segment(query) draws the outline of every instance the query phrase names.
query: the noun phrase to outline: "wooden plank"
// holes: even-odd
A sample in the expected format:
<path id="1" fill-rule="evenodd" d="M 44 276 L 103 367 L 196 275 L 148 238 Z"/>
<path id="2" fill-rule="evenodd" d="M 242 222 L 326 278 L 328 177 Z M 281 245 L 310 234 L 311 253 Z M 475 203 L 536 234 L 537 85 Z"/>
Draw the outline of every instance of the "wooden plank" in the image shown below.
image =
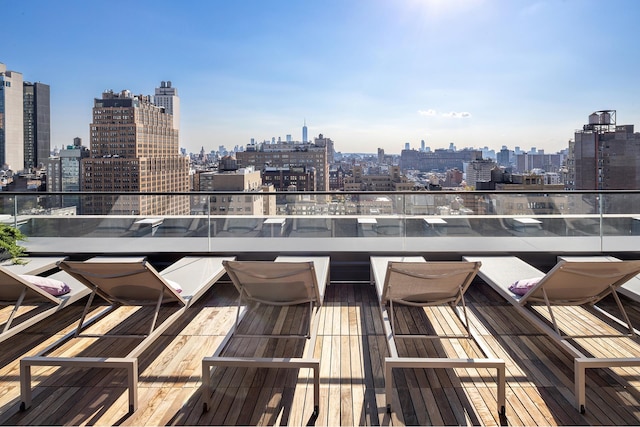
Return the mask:
<path id="1" fill-rule="evenodd" d="M 320 406 L 317 421 L 318 425 L 326 425 L 328 424 L 327 420 L 329 416 L 329 393 L 331 385 L 331 375 L 332 351 L 332 337 L 329 335 L 318 336 L 321 345 L 316 346 L 316 356 L 320 354 L 320 359 L 322 362 L 320 366 L 320 378 L 325 380 L 320 383 Z M 333 407 L 331 410 L 335 410 Z"/>
<path id="2" fill-rule="evenodd" d="M 52 322 L 8 340 L 0 355 L 0 422 L 4 424 L 143 425 L 292 424 L 338 425 L 411 424 L 497 424 L 495 371 L 468 368 L 397 370 L 393 397 L 393 405 L 402 409 L 389 414 L 385 411 L 383 367 L 387 339 L 375 327 L 380 321 L 376 295 L 369 285 L 351 284 L 331 285 L 327 291 L 327 305 L 319 311 L 328 323 L 320 328 L 326 333 L 318 338 L 315 356 L 320 357 L 322 373 L 320 415 L 312 420 L 313 389 L 308 370 L 225 368 L 214 370 L 211 410 L 202 414 L 201 356 L 211 354 L 234 320 L 234 308 L 228 305 L 236 291 L 226 284 L 207 295 L 182 322 L 164 332 L 156 347 L 141 355 L 140 404 L 138 411 L 129 415 L 127 393 L 120 383 L 123 374 L 113 370 L 36 368 L 34 374 L 34 406 L 26 412 L 18 412 L 19 390 L 19 358 L 33 355 L 72 327 L 83 307 L 72 306 L 52 317 Z M 514 425 L 613 425 L 636 424 L 638 419 L 640 371 L 636 368 L 596 369 L 587 373 L 587 414 L 581 416 L 573 406 L 573 360 L 531 326 L 492 291 L 473 284 L 467 295 L 471 316 L 494 355 L 507 361 L 507 423 Z M 460 325 L 447 308 L 433 307 L 416 316 L 412 310 L 399 310 L 399 326 L 409 330 L 458 332 Z M 263 308 L 244 327 L 254 330 L 297 331 L 306 315 L 306 308 L 273 309 Z M 434 344 L 401 340 L 398 348 L 408 355 L 474 355 L 478 349 L 462 338 Z M 299 350 L 295 340 L 232 339 L 227 350 L 230 355 L 253 351 L 261 354 L 280 355 Z M 79 339 L 60 349 L 55 353 L 126 352 L 131 344 L 125 341 Z M 617 356 L 633 354 L 640 346 L 631 339 L 588 339 L 583 345 L 598 355 L 613 350 Z M 601 321 L 595 313 L 567 308 L 558 313 L 567 330 L 586 331 L 582 325 L 574 325 L 576 316 Z M 128 308 L 117 311 L 130 322 L 148 316 L 149 310 L 133 311 Z M 628 310 L 632 320 L 640 320 L 640 304 L 632 304 Z M 117 321 L 111 321 L 94 330 L 122 329 Z M 141 322 L 133 328 L 144 332 L 146 323 Z M 615 330 L 606 322 L 599 330 Z"/>
<path id="3" fill-rule="evenodd" d="M 349 377 L 352 396 L 351 399 L 351 411 L 352 425 L 361 425 L 365 422 L 366 416 L 366 403 L 365 399 L 366 391 L 366 386 L 364 368 L 364 355 L 362 349 L 362 340 L 357 335 L 351 334 L 347 338 L 347 347 L 349 351 L 350 376 Z"/>
<path id="4" fill-rule="evenodd" d="M 330 382 L 327 406 L 328 407 L 327 424 L 330 425 L 340 425 L 341 407 L 341 393 L 340 376 L 342 359 L 341 358 L 341 343 L 340 336 L 332 335 L 330 340 L 331 352 L 331 359 L 328 378 Z"/>
<path id="5" fill-rule="evenodd" d="M 340 366 L 339 377 L 336 381 L 339 383 L 340 397 L 340 425 L 354 425 L 353 414 L 352 376 L 351 357 L 351 350 L 349 336 L 347 335 L 342 335 L 339 337 L 340 343 Z M 348 324 L 348 316 L 343 316 L 344 322 Z M 348 333 L 348 328 L 342 329 L 343 330 Z"/>

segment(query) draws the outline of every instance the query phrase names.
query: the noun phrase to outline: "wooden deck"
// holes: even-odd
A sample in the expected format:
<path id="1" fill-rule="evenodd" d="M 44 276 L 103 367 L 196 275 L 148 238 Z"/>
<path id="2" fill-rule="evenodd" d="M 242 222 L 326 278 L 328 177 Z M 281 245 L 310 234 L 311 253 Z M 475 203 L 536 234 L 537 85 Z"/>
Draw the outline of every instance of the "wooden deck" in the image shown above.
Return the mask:
<path id="1" fill-rule="evenodd" d="M 496 356 L 504 359 L 507 366 L 507 417 L 500 419 L 496 411 L 495 371 L 470 369 L 407 369 L 394 371 L 393 413 L 387 414 L 385 406 L 383 368 L 387 349 L 374 288 L 363 284 L 331 284 L 327 289 L 316 350 L 321 360 L 320 412 L 313 416 L 313 383 L 308 370 L 218 368 L 213 375 L 212 410 L 202 413 L 201 359 L 212 354 L 234 321 L 236 293 L 230 283 L 219 283 L 149 350 L 140 359 L 139 409 L 130 415 L 123 373 L 108 369 L 35 368 L 33 376 L 33 408 L 19 412 L 19 358 L 33 355 L 73 328 L 83 309 L 78 305 L 59 312 L 44 324 L 36 326 L 3 343 L 0 352 L 0 423 L 4 425 L 411 425 L 423 424 L 432 425 L 631 425 L 640 424 L 640 368 L 591 370 L 587 380 L 587 414 L 581 415 L 574 407 L 572 361 L 478 278 L 467 293 L 473 323 Z M 397 327 L 408 331 L 455 332 L 462 328 L 446 308 L 397 308 Z M 416 356 L 473 357 L 479 350 L 464 339 L 430 341 L 398 340 L 399 355 Z M 263 307 L 244 319 L 245 327 L 282 332 L 299 329 L 307 313 L 305 309 Z M 233 338 L 225 355 L 250 354 L 275 357 L 301 353 L 304 342 L 285 340 L 253 340 Z M 101 340 L 82 338 L 55 351 L 60 354 L 121 355 L 136 342 L 128 339 Z M 101 324 L 102 331 L 144 330 L 149 311 L 145 309 L 122 309 L 114 321 Z M 583 346 L 596 353 L 614 348 L 621 353 L 640 355 L 640 346 L 627 338 L 623 346 L 593 339 Z M 575 316 L 584 314 L 568 307 L 560 316 L 567 325 L 576 325 Z M 633 324 L 640 326 L 640 306 L 628 303 Z M 606 305 L 615 313 L 614 302 L 606 300 Z"/>

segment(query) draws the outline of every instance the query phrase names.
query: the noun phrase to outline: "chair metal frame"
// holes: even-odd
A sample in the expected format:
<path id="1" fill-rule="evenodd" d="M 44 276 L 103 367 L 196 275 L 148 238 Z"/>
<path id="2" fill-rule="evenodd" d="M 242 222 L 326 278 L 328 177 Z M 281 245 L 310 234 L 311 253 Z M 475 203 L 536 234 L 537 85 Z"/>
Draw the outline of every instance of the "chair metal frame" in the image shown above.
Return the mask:
<path id="1" fill-rule="evenodd" d="M 372 284 L 376 289 L 379 299 L 379 306 L 387 339 L 387 346 L 391 356 L 385 358 L 385 394 L 387 411 L 391 413 L 391 405 L 393 389 L 393 370 L 411 368 L 479 368 L 496 369 L 497 397 L 497 411 L 502 416 L 506 411 L 506 367 L 504 361 L 493 356 L 489 348 L 479 335 L 473 331 L 467 312 L 464 294 L 478 271 L 479 265 L 475 265 L 468 273 L 463 282 L 459 284 L 456 297 L 443 300 L 438 300 L 414 302 L 404 299 L 395 299 L 387 297 L 389 290 L 394 284 L 390 282 L 390 271 L 402 274 L 412 274 L 404 269 L 399 271 L 394 267 L 406 263 L 426 263 L 423 257 L 371 257 L 371 276 Z M 403 305 L 419 307 L 438 305 L 448 305 L 465 328 L 467 334 L 441 335 L 409 334 L 396 334 L 395 323 L 394 302 Z M 409 339 L 450 339 L 461 338 L 473 340 L 485 358 L 447 358 L 403 357 L 399 356 L 395 340 L 396 338 Z M 413 278 L 429 280 L 436 280 L 450 275 L 450 273 L 431 275 L 413 274 Z M 384 283 L 382 287 L 378 286 L 379 283 Z"/>
<path id="2" fill-rule="evenodd" d="M 203 411 L 209 411 L 211 404 L 212 369 L 220 367 L 282 368 L 293 369 L 308 368 L 313 370 L 314 392 L 314 415 L 318 415 L 320 395 L 320 360 L 313 357 L 316 343 L 319 325 L 319 312 L 323 302 L 324 292 L 320 292 L 319 286 L 325 287 L 329 281 L 329 257 L 292 257 L 279 257 L 273 262 L 280 263 L 287 263 L 297 269 L 288 271 L 284 270 L 281 274 L 270 277 L 263 275 L 255 278 L 262 280 L 279 280 L 308 270 L 311 280 L 309 284 L 314 298 L 280 302 L 252 297 L 247 293 L 230 263 L 224 263 L 230 277 L 239 291 L 238 302 L 234 326 L 219 345 L 212 356 L 203 358 L 202 363 L 202 372 L 205 395 L 203 401 Z M 288 306 L 302 304 L 309 304 L 309 325 L 308 332 L 303 335 L 275 334 L 238 334 L 237 330 L 244 315 L 249 311 L 242 301 L 253 301 L 269 305 L 282 306 Z M 235 337 L 288 338 L 294 338 L 307 340 L 302 357 L 227 357 L 221 356 L 230 340 Z M 245 261 L 251 263 L 270 262 L 272 261 Z M 241 268 L 242 262 L 236 262 L 237 268 Z"/>

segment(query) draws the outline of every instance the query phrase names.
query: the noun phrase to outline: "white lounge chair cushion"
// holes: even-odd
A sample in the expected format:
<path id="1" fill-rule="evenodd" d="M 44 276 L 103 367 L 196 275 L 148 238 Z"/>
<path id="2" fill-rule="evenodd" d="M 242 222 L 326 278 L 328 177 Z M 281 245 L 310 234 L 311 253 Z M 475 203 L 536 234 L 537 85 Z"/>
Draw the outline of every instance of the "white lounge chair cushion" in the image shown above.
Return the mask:
<path id="1" fill-rule="evenodd" d="M 515 294 L 521 296 L 525 295 L 528 291 L 537 285 L 543 277 L 535 277 L 537 278 L 522 279 L 515 282 L 509 286 L 509 290 Z"/>
<path id="2" fill-rule="evenodd" d="M 51 278 L 25 274 L 20 276 L 21 278 L 48 293 L 54 296 L 60 296 L 66 294 L 70 292 L 70 287 L 65 283 L 59 280 L 53 279 Z"/>
<path id="3" fill-rule="evenodd" d="M 180 284 L 172 280 L 166 279 L 165 277 L 166 282 L 178 293 L 181 293 L 183 290 Z"/>

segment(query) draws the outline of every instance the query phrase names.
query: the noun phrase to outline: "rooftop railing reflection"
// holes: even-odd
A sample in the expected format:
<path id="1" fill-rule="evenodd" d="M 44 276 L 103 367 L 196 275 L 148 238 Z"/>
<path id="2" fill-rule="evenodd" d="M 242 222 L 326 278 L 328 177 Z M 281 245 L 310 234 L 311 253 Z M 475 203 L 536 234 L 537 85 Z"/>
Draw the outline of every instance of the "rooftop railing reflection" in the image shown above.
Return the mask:
<path id="1" fill-rule="evenodd" d="M 143 238 L 166 239 L 176 238 L 239 239 L 253 238 L 322 239 L 361 238 L 400 239 L 407 242 L 424 237 L 454 239 L 503 238 L 598 238 L 593 250 L 603 250 L 605 239 L 640 236 L 640 192 L 630 191 L 586 192 L 528 192 L 442 191 L 438 192 L 329 192 L 317 193 L 297 192 L 275 193 L 216 192 L 212 193 L 0 193 L 0 221 L 18 226 L 30 239 L 63 237 L 108 238 Z M 401 248 L 408 248 L 412 245 L 396 243 Z"/>

